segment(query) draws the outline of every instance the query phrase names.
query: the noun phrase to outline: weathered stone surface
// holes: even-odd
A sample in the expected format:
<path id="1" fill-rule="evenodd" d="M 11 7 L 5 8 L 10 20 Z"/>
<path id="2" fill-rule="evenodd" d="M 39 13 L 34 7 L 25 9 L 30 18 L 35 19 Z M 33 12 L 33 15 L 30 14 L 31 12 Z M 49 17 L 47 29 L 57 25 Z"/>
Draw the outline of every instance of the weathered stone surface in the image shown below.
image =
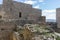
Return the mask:
<path id="1" fill-rule="evenodd" d="M 6 30 L 13 30 L 16 26 L 16 25 L 10 22 L 1 22 L 0 25 L 0 30 L 3 30 L 1 29 Z"/>
<path id="2" fill-rule="evenodd" d="M 56 16 L 57 28 L 60 28 L 60 8 L 57 8 L 56 11 Z"/>
<path id="3" fill-rule="evenodd" d="M 28 23 L 30 22 L 31 23 L 35 23 L 41 22 L 37 20 L 40 19 L 41 16 L 42 18 L 41 14 L 42 16 L 42 11 L 43 10 L 39 9 L 32 8 L 32 5 L 27 4 L 23 3 L 10 0 L 3 0 L 3 4 L 1 5 L 0 6 L 2 6 L 1 9 L 0 13 L 2 17 L 2 19 L 8 19 L 6 20 L 11 19 L 13 19 L 14 21 L 17 20 L 21 20 L 19 21 L 23 20 L 22 21 L 24 20 L 26 22 L 28 20 L 27 24 Z M 19 17 L 19 13 L 21 13 L 21 17 Z M 17 22 L 20 24 L 21 24 L 21 23 Z M 42 20 L 43 19 L 41 19 L 41 20 Z M 45 19 L 44 18 L 44 20 L 45 20 Z M 32 21 L 33 21 L 34 22 L 32 22 Z M 24 23 L 22 23 L 22 24 L 23 24 Z"/>
<path id="4" fill-rule="evenodd" d="M 7 30 L 5 31 L 0 31 L 0 40 L 13 40 L 11 37 L 10 39 L 10 35 L 12 38 L 12 34 L 11 36 L 12 32 Z"/>
<path id="5" fill-rule="evenodd" d="M 4 14 L 4 18 L 6 18 L 6 19 L 25 19 L 28 18 L 29 19 L 28 17 L 29 17 L 30 14 L 35 16 L 35 17 L 38 17 L 41 16 L 41 9 L 40 10 L 39 9 L 34 9 L 34 8 L 32 8 L 32 6 L 28 4 L 25 4 L 25 3 L 15 2 L 15 1 L 10 0 L 8 1 L 8 0 L 3 0 L 3 8 L 5 12 L 5 14 Z M 21 12 L 21 17 L 19 17 L 19 13 Z M 31 20 L 32 18 L 30 19 Z M 31 16 L 30 16 L 31 17 Z"/>

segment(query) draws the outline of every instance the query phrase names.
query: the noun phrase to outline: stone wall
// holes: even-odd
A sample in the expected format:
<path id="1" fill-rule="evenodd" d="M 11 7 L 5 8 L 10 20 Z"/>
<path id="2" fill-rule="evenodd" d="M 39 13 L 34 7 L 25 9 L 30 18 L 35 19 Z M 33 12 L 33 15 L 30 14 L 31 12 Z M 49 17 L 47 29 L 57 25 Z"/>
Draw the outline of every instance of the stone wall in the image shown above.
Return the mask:
<path id="1" fill-rule="evenodd" d="M 60 8 L 57 8 L 56 11 L 56 16 L 57 28 L 60 28 Z"/>
<path id="2" fill-rule="evenodd" d="M 15 29 L 16 25 L 12 22 L 0 22 L 0 30 L 11 30 Z"/>
<path id="3" fill-rule="evenodd" d="M 12 1 L 4 0 L 3 1 L 3 11 L 5 11 L 5 13 L 3 17 L 6 19 L 25 19 L 31 14 L 35 15 L 37 18 L 37 16 L 41 16 L 41 10 L 32 8 L 32 5 L 27 4 L 19 2 L 14 1 L 10 0 Z M 21 17 L 19 17 L 19 13 L 21 13 Z"/>
<path id="4" fill-rule="evenodd" d="M 14 40 L 11 38 L 13 36 L 11 35 L 13 32 L 7 30 L 6 31 L 0 31 L 0 40 Z M 11 37 L 10 36 L 11 36 Z"/>

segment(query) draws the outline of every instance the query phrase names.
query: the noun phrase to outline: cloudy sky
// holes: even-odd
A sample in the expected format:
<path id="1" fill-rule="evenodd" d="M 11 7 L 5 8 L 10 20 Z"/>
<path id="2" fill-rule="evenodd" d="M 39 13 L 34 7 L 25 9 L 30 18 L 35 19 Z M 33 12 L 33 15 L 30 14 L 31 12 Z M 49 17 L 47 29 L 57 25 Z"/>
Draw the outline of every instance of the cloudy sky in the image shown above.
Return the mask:
<path id="1" fill-rule="evenodd" d="M 42 15 L 47 17 L 45 18 L 48 19 L 56 19 L 56 8 L 59 8 L 60 6 L 60 0 L 14 0 L 16 1 L 25 3 L 30 4 L 34 7 L 33 8 L 43 9 L 42 10 Z M 2 0 L 0 0 L 0 3 L 2 3 Z"/>

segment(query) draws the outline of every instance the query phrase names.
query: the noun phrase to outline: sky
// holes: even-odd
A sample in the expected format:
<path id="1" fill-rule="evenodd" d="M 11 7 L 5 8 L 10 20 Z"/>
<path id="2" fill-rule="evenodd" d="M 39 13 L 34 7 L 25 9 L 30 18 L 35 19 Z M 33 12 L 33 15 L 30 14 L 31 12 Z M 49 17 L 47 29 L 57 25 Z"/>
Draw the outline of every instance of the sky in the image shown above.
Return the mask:
<path id="1" fill-rule="evenodd" d="M 46 19 L 56 19 L 56 8 L 60 8 L 60 0 L 13 0 L 15 1 L 22 2 L 27 4 L 31 4 L 33 8 L 41 9 L 42 11 L 42 16 L 46 16 Z M 0 5 L 2 2 L 2 0 L 0 0 Z"/>

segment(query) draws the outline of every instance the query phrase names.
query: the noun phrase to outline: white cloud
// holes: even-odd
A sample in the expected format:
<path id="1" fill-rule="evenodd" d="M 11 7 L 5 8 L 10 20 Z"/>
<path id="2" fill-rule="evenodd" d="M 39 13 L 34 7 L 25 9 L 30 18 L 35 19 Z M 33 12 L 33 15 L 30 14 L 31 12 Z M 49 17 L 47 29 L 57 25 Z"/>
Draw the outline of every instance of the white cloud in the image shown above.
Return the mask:
<path id="1" fill-rule="evenodd" d="M 55 12 L 55 10 L 45 10 L 42 12 L 47 12 L 52 13 L 50 12 Z"/>
<path id="2" fill-rule="evenodd" d="M 54 14 L 49 14 L 45 17 L 48 17 L 45 19 L 56 19 L 56 15 Z"/>
<path id="3" fill-rule="evenodd" d="M 54 10 L 43 10 L 42 13 L 43 16 L 46 16 L 46 19 L 56 19 L 56 13 L 55 15 L 56 11 Z"/>
<path id="4" fill-rule="evenodd" d="M 40 9 L 39 8 L 41 7 L 38 5 L 33 7 L 34 8 Z"/>
<path id="5" fill-rule="evenodd" d="M 38 2 L 36 1 L 28 0 L 30 1 L 25 0 L 27 1 L 23 2 L 29 4 L 34 4 Z"/>

